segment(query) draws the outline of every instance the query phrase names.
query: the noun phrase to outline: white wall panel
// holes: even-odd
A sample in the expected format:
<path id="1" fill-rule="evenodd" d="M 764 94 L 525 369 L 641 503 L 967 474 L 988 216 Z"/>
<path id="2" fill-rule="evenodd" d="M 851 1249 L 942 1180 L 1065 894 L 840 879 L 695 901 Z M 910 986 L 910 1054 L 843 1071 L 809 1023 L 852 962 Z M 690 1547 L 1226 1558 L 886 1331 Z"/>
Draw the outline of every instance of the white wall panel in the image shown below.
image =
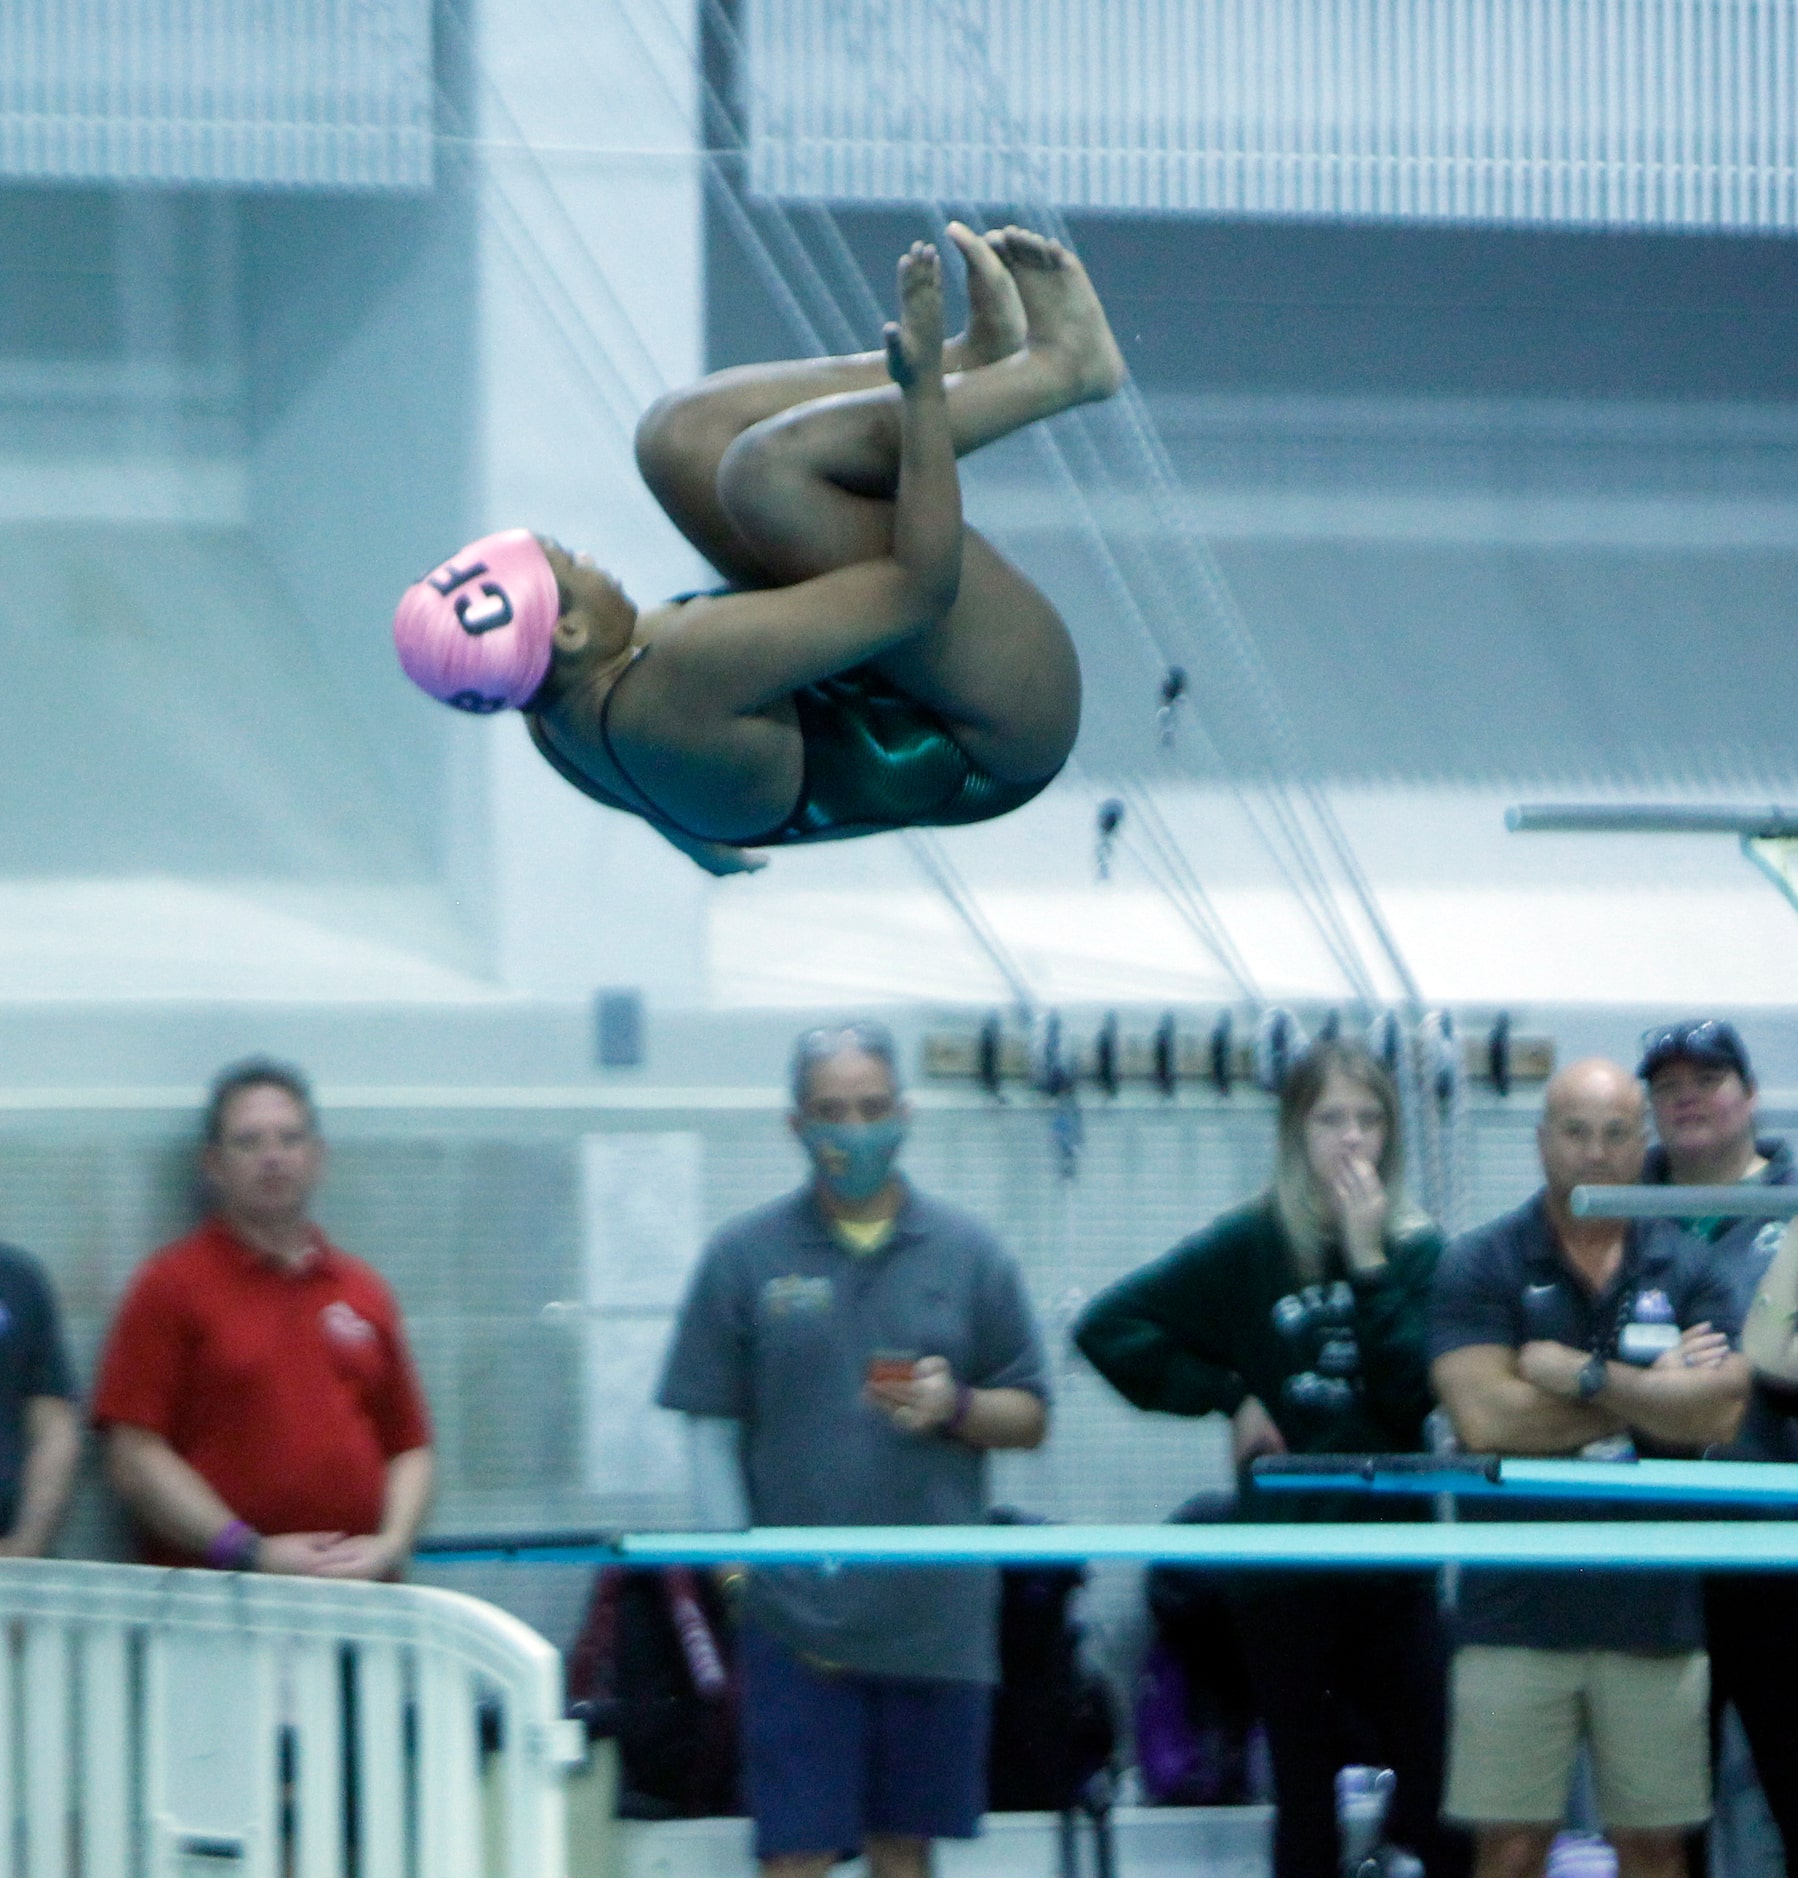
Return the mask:
<path id="1" fill-rule="evenodd" d="M 432 179 L 432 17 L 428 0 L 10 0 L 0 11 L 0 175 L 34 178 L 350 188 L 420 188 Z"/>
<path id="2" fill-rule="evenodd" d="M 630 440 L 638 417 L 661 392 L 694 381 L 704 369 L 696 20 L 685 9 L 612 0 L 578 9 L 556 0 L 489 0 L 467 31 L 479 72 L 468 125 L 479 137 L 478 307 L 482 339 L 474 516 L 480 529 L 525 525 L 592 552 L 642 606 L 713 578 L 648 493 L 635 469 Z M 706 978 L 704 914 L 712 882 L 639 820 L 605 813 L 553 776 L 514 720 L 471 726 L 481 757 L 479 829 L 490 853 L 496 977 L 509 992 L 582 997 L 601 985 L 638 986 L 659 1003 L 700 1003 Z"/>
<path id="3" fill-rule="evenodd" d="M 1789 0 L 1136 0 L 901 0 L 847 9 L 830 0 L 748 0 L 751 177 L 768 194 L 836 199 L 939 199 L 1262 215 L 1337 215 L 1487 222 L 1776 229 L 1798 220 L 1798 12 Z"/>

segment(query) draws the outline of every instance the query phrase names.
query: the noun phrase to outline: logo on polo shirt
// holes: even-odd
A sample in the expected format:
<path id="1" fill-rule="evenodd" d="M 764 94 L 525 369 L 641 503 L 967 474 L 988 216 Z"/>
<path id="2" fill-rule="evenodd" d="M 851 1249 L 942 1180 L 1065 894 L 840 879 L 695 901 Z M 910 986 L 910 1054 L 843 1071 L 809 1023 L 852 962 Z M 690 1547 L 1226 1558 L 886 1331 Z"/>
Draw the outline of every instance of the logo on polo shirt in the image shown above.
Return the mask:
<path id="1" fill-rule="evenodd" d="M 761 1299 L 764 1310 L 771 1318 L 818 1314 L 829 1310 L 833 1302 L 834 1288 L 831 1278 L 827 1276 L 784 1275 L 767 1280 L 762 1288 Z"/>
<path id="2" fill-rule="evenodd" d="M 1681 1340 L 1674 1305 L 1666 1292 L 1658 1287 L 1645 1287 L 1635 1292 L 1630 1321 L 1623 1325 L 1617 1342 L 1617 1354 L 1623 1361 L 1643 1365 L 1652 1364 L 1659 1356 L 1678 1347 Z"/>
<path id="3" fill-rule="evenodd" d="M 1645 1288 L 1637 1291 L 1633 1313 L 1634 1320 L 1639 1323 L 1671 1323 L 1675 1321 L 1676 1315 L 1672 1302 L 1665 1291 L 1659 1288 Z"/>
<path id="4" fill-rule="evenodd" d="M 376 1340 L 378 1336 L 376 1328 L 346 1301 L 339 1299 L 324 1306 L 320 1314 L 320 1322 L 328 1337 L 338 1343 L 352 1347 L 365 1345 Z"/>

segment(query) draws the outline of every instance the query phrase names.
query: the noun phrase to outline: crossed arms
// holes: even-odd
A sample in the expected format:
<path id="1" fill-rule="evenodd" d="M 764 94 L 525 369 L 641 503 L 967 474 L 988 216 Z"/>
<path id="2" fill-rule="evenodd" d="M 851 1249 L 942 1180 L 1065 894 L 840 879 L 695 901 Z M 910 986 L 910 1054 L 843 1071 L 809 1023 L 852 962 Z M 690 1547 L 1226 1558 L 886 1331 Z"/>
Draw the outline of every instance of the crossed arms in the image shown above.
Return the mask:
<path id="1" fill-rule="evenodd" d="M 1529 1342 L 1518 1348 L 1497 1344 L 1472 1344 L 1439 1356 L 1432 1367 L 1432 1381 L 1464 1447 L 1474 1452 L 1553 1455 L 1576 1452 L 1590 1442 L 1627 1431 L 1643 1434 L 1666 1446 L 1698 1450 L 1733 1437 L 1747 1395 L 1750 1364 L 1706 1323 L 1684 1331 L 1680 1345 L 1646 1368 L 1609 1360 L 1601 1389 L 1588 1401 L 1579 1400 L 1578 1380 L 1590 1354 L 1552 1341 Z"/>

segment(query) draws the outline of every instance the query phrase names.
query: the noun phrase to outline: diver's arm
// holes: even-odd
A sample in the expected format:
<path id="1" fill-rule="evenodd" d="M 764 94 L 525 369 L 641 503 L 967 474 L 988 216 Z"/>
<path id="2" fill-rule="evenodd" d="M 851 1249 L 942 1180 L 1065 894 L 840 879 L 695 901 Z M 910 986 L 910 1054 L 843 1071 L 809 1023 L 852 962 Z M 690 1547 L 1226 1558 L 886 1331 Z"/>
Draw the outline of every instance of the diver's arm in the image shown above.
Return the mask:
<path id="1" fill-rule="evenodd" d="M 943 618 L 954 604 L 959 589 L 964 531 L 958 473 L 942 369 L 941 307 L 938 298 L 933 322 L 916 307 L 908 307 L 905 326 L 888 325 L 886 337 L 890 374 L 901 389 L 900 458 L 894 505 L 892 558 L 913 586 L 912 603 L 929 621 Z"/>

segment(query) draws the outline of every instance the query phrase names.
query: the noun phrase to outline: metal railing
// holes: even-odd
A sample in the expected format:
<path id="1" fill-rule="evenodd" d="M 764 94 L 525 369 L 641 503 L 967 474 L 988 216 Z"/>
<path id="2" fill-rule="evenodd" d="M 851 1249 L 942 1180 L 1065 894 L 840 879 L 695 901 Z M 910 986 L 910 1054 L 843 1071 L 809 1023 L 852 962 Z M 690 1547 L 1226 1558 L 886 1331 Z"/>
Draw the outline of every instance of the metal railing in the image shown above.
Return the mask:
<path id="1" fill-rule="evenodd" d="M 223 1878 L 403 1878 L 561 1878 L 566 1865 L 564 1779 L 586 1745 L 578 1725 L 564 1721 L 560 1654 L 521 1622 L 472 1598 L 443 1590 L 55 1561 L 0 1561 L 0 1872 L 8 1878 L 183 1878 L 200 1869 Z"/>
<path id="2" fill-rule="evenodd" d="M 1692 1518 L 1699 1508 L 1768 1512 L 1798 1508 L 1798 1464 L 1712 1461 L 1601 1462 L 1488 1456 L 1320 1455 L 1256 1462 L 1257 1488 L 1280 1495 L 1456 1497 L 1536 1502 L 1631 1502 L 1679 1517 L 1594 1522 L 1552 1517 L 1494 1524 L 1250 1519 L 1197 1524 L 1114 1525 L 1036 1524 L 758 1528 L 732 1532 L 546 1532 L 438 1535 L 419 1547 L 435 1563 L 582 1563 L 628 1565 L 811 1565 L 1078 1564 L 1101 1559 L 1212 1566 L 1335 1570 L 1466 1564 L 1555 1568 L 1721 1570 L 1798 1566 L 1798 1522 L 1747 1518 Z"/>

